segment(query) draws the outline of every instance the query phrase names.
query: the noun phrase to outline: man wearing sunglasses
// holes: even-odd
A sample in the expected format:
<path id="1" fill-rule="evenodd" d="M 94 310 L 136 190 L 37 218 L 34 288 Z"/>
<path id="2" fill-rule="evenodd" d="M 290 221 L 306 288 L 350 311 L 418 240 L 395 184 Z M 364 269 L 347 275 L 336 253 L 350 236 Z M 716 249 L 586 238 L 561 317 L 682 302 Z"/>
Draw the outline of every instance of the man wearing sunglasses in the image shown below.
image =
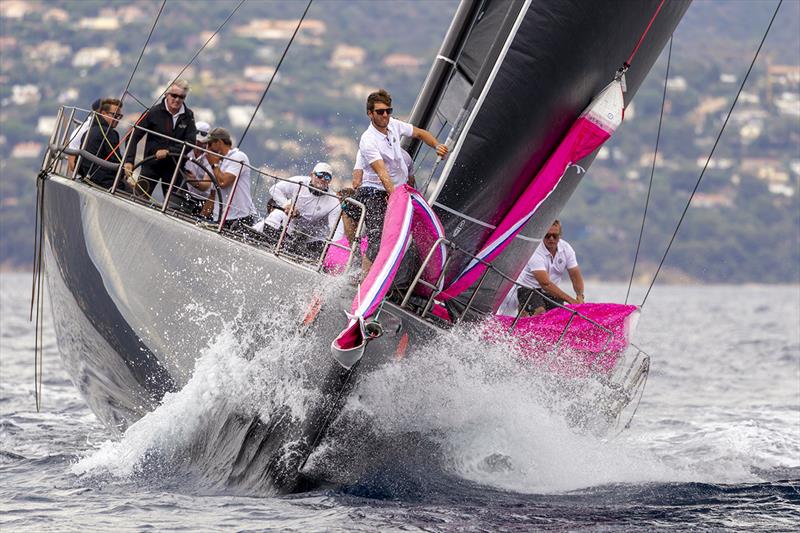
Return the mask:
<path id="1" fill-rule="evenodd" d="M 225 216 L 224 227 L 238 233 L 246 233 L 247 229 L 241 226 L 251 226 L 256 223 L 257 212 L 252 199 L 251 184 L 251 165 L 248 157 L 242 150 L 233 147 L 232 138 L 228 130 L 218 127 L 209 132 L 207 148 L 210 152 L 206 154 L 206 160 L 211 166 L 211 170 L 219 186 L 222 197 L 214 201 L 214 218 L 218 220 L 221 216 Z"/>
<path id="2" fill-rule="evenodd" d="M 117 164 L 122 160 L 118 150 L 119 142 L 119 136 L 115 128 L 118 124 L 119 119 L 124 116 L 121 112 L 122 102 L 117 99 L 105 99 L 100 102 L 99 110 L 91 116 L 92 122 L 88 130 L 85 147 L 85 151 L 103 160 Z M 79 171 L 84 177 L 92 182 L 105 188 L 111 188 L 116 176 L 116 171 L 95 164 L 86 158 L 82 158 Z"/>
<path id="3" fill-rule="evenodd" d="M 324 247 L 325 240 L 338 220 L 341 207 L 339 198 L 332 194 L 327 194 L 333 175 L 333 168 L 327 162 L 318 162 L 308 176 L 297 176 L 278 182 L 269 190 L 275 207 L 264 221 L 264 232 L 272 241 L 276 241 L 284 225 L 288 223 L 287 232 L 287 248 L 295 253 L 314 259 L 318 258 Z"/>
<path id="4" fill-rule="evenodd" d="M 574 250 L 567 242 L 561 239 L 562 228 L 559 221 L 555 220 L 516 281 L 524 287 L 518 288 L 517 295 L 519 308 L 522 316 L 538 315 L 558 307 L 553 301 L 563 305 L 564 303 L 577 304 L 584 302 L 584 283 Z M 569 276 L 576 295 L 574 299 L 559 287 L 565 271 Z"/>
<path id="5" fill-rule="evenodd" d="M 133 143 L 126 153 L 125 164 L 126 174 L 130 177 L 136 154 L 136 147 L 142 138 L 146 136 L 144 158 L 149 160 L 142 165 L 142 175 L 149 179 L 143 187 L 148 192 L 152 192 L 156 183 L 162 181 L 162 190 L 165 195 L 177 164 L 177 155 L 171 157 L 169 153 L 180 154 L 182 141 L 194 144 L 196 137 L 196 126 L 193 112 L 184 104 L 190 89 L 188 81 L 184 79 L 178 79 L 170 86 L 161 102 L 149 109 L 131 136 L 130 142 Z M 148 130 L 165 135 L 166 137 L 150 134 L 143 130 Z M 181 182 L 175 185 L 182 186 Z"/>
<path id="6" fill-rule="evenodd" d="M 378 253 L 386 210 L 388 197 L 397 186 L 407 183 L 409 177 L 408 166 L 404 160 L 400 142 L 402 137 L 413 137 L 421 140 L 435 149 L 438 156 L 445 158 L 448 152 L 447 146 L 439 143 L 435 136 L 428 131 L 391 117 L 393 112 L 391 95 L 385 90 L 381 89 L 368 95 L 366 106 L 367 115 L 370 120 L 370 125 L 360 138 L 359 150 L 364 163 L 362 181 L 355 198 L 366 206 L 365 223 L 369 245 L 365 256 L 362 261 L 362 272 L 365 277 Z"/>

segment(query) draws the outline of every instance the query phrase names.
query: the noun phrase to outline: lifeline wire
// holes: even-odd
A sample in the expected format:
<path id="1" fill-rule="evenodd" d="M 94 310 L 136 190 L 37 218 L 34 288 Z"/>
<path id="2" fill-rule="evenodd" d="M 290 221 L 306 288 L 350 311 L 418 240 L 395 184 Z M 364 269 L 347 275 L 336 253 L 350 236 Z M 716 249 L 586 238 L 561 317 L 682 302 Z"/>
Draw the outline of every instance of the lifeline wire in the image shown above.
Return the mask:
<path id="1" fill-rule="evenodd" d="M 251 116 L 249 121 L 239 140 L 238 145 L 241 146 L 258 110 L 263 102 L 272 84 L 291 45 L 303 22 L 305 17 L 311 6 L 313 0 L 309 0 L 307 5 L 290 39 L 287 44 L 263 93 Z"/>
<path id="2" fill-rule="evenodd" d="M 739 88 L 733 101 L 701 172 L 687 202 L 667 247 L 663 255 L 656 272 L 646 293 L 640 306 L 643 307 L 654 285 L 669 252 L 690 205 L 713 155 L 740 95 L 749 76 L 780 8 L 782 4 L 783 0 L 779 0 L 771 19 Z"/>
<path id="3" fill-rule="evenodd" d="M 651 172 L 642 221 L 630 278 L 625 300 L 627 305 L 629 297 L 643 237 L 643 233 L 645 225 L 652 188 L 655 168 L 657 160 L 659 143 L 661 134 L 667 87 L 670 69 L 672 48 L 673 39 L 671 35 L 670 37 L 666 70 L 665 75 L 661 107 L 658 125 Z"/>

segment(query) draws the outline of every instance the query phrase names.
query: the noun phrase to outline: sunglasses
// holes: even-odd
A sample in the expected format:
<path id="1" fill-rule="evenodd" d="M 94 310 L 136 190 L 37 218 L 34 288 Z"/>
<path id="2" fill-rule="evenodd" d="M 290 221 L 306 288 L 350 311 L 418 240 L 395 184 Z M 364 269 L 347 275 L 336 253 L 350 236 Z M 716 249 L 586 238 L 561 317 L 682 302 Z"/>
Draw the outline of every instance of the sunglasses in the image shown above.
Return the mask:
<path id="1" fill-rule="evenodd" d="M 111 115 L 114 119 L 120 119 L 124 117 L 124 114 L 122 113 L 113 113 L 115 114 Z"/>
<path id="2" fill-rule="evenodd" d="M 175 99 L 183 100 L 186 98 L 186 94 L 167 93 L 167 96 L 171 97 Z"/>
<path id="3" fill-rule="evenodd" d="M 544 236 L 545 239 L 558 239 L 560 238 L 560 234 L 550 233 L 549 233 Z"/>
<path id="4" fill-rule="evenodd" d="M 331 181 L 332 179 L 332 175 L 326 172 L 317 172 L 313 174 L 318 178 L 322 179 L 326 181 Z"/>
<path id="5" fill-rule="evenodd" d="M 386 114 L 391 115 L 393 112 L 393 108 L 389 107 L 389 108 L 378 109 L 374 109 L 374 111 L 372 111 L 378 115 L 382 116 Z"/>

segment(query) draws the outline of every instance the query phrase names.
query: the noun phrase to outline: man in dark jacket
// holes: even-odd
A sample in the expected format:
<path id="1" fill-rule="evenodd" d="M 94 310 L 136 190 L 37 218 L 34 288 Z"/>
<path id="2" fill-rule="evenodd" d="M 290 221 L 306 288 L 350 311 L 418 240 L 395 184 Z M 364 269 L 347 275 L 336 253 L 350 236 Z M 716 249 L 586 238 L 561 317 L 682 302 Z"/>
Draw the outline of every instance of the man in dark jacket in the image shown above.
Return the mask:
<path id="1" fill-rule="evenodd" d="M 125 159 L 125 168 L 129 176 L 132 169 L 136 153 L 136 147 L 142 137 L 147 136 L 144 152 L 144 158 L 154 157 L 142 165 L 142 176 L 148 178 L 145 187 L 148 192 L 153 192 L 155 183 L 162 181 L 162 189 L 165 195 L 177 164 L 177 155 L 171 157 L 170 153 L 180 154 L 182 148 L 178 140 L 195 144 L 196 130 L 193 112 L 184 104 L 189 91 L 189 83 L 181 78 L 172 84 L 161 102 L 148 110 L 145 117 L 138 124 L 140 128 L 165 135 L 166 137 L 147 133 L 141 129 L 136 129 L 131 137 L 131 144 Z M 182 182 L 179 174 L 175 185 L 180 186 Z M 186 156 L 192 151 L 187 148 Z"/>
<path id="2" fill-rule="evenodd" d="M 91 122 L 87 135 L 85 151 L 95 156 L 99 159 L 118 165 L 121 161 L 121 155 L 118 149 L 119 143 L 119 135 L 115 129 L 119 120 L 123 116 L 121 112 L 122 102 L 117 99 L 105 99 L 101 101 L 98 113 L 90 116 Z M 81 158 L 80 173 L 87 179 L 103 187 L 108 188 L 112 186 L 117 173 L 116 171 L 100 165 L 85 158 Z"/>

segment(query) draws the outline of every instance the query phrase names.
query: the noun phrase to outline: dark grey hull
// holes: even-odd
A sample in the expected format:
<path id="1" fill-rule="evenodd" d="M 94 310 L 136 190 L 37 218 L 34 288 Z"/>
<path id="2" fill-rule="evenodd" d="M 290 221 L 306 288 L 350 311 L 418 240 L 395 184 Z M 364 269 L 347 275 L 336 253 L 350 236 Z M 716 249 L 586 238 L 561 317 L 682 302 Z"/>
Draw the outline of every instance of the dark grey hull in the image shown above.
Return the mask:
<path id="1" fill-rule="evenodd" d="M 349 309 L 354 289 L 344 282 L 204 228 L 55 175 L 45 181 L 44 210 L 46 273 L 60 353 L 67 371 L 96 416 L 120 432 L 158 406 L 166 393 L 182 389 L 192 377 L 196 359 L 225 327 L 253 334 L 253 351 L 276 330 L 261 323 L 265 310 L 285 310 L 285 329 L 304 336 L 307 357 L 296 365 L 303 370 L 303 386 L 320 390 L 319 401 L 310 404 L 302 419 L 281 413 L 267 421 L 230 412 L 216 426 L 214 454 L 232 482 L 246 480 L 248 485 L 271 484 L 284 491 L 297 490 L 302 481 L 296 472 L 356 381 L 359 373 L 393 360 L 398 343 L 418 343 L 434 334 L 433 327 L 387 303 L 380 315 L 386 334 L 369 344 L 364 358 L 354 372 L 345 371 L 330 356 L 330 343 L 346 322 L 343 311 Z M 323 301 L 319 314 L 305 312 L 315 297 Z M 288 441 L 295 444 L 291 460 L 280 457 Z"/>

